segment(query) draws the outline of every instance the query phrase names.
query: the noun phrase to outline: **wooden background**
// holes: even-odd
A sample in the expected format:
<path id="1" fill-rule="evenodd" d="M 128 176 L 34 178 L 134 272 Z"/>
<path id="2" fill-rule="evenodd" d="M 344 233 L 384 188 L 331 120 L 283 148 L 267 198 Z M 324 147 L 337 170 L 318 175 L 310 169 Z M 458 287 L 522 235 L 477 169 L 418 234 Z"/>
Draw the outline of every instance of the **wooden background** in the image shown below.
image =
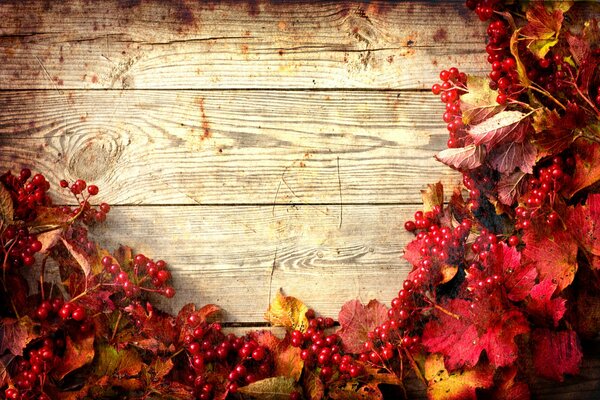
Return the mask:
<path id="1" fill-rule="evenodd" d="M 177 294 L 169 307 L 176 309 L 187 302 L 220 304 L 230 326 L 264 326 L 263 314 L 277 289 L 298 297 L 323 314 L 336 316 L 341 304 L 350 299 L 391 301 L 410 268 L 401 258 L 403 246 L 410 240 L 402 225 L 419 208 L 421 188 L 438 180 L 450 186 L 459 181 L 457 174 L 433 160 L 433 155 L 446 146 L 447 134 L 441 115 L 445 106 L 429 90 L 442 68 L 454 66 L 467 73 L 485 74 L 485 26 L 461 2 L 353 2 L 185 1 L 12 1 L 0 3 L 0 170 L 27 167 L 44 172 L 52 182 L 82 178 L 101 187 L 100 199 L 113 205 L 106 226 L 94 231 L 101 242 L 111 249 L 122 242 L 153 258 L 165 258 L 172 268 Z M 591 343 L 581 376 L 560 385 L 543 381 L 535 389 L 538 398 L 553 399 L 600 397 L 600 351 Z M 70 202 L 69 197 L 57 195 L 60 202 Z"/>

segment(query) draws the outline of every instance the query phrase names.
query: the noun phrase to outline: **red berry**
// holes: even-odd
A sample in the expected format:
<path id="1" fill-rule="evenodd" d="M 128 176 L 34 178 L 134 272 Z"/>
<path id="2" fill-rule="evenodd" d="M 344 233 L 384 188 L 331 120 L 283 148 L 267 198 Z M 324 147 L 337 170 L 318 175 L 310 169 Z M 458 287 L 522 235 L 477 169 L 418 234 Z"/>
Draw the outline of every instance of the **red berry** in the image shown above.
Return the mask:
<path id="1" fill-rule="evenodd" d="M 89 194 L 92 196 L 94 196 L 98 194 L 99 190 L 97 186 L 95 185 L 89 185 L 87 189 Z"/>
<path id="2" fill-rule="evenodd" d="M 78 307 L 74 309 L 71 316 L 75 321 L 83 321 L 86 317 L 86 312 L 84 308 L 82 307 Z"/>

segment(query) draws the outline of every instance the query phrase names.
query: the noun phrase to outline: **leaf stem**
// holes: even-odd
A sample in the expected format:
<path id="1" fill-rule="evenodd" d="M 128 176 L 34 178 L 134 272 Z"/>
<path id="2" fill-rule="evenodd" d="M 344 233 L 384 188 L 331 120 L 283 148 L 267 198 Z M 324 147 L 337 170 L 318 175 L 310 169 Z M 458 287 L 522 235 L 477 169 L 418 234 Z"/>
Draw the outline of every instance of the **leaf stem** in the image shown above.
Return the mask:
<path id="1" fill-rule="evenodd" d="M 427 382 L 421 372 L 419 368 L 411 354 L 408 349 L 405 348 L 403 349 L 412 367 L 416 374 L 418 379 L 422 381 L 427 386 Z"/>
<path id="2" fill-rule="evenodd" d="M 541 88 L 537 87 L 538 85 L 533 82 L 532 83 L 529 87 L 533 90 L 547 97 L 557 104 L 562 110 L 566 110 L 566 107 L 559 101 L 547 91 Z"/>

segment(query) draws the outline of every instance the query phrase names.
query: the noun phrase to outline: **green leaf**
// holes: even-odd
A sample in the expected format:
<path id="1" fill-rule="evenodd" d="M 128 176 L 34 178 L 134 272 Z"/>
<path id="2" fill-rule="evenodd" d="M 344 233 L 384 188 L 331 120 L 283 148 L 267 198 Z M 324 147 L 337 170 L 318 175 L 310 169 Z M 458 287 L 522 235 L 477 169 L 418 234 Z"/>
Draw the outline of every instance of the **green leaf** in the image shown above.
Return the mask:
<path id="1" fill-rule="evenodd" d="M 103 344 L 98 347 L 97 359 L 95 365 L 94 374 L 99 377 L 116 375 L 123 376 L 136 376 L 142 369 L 142 361 L 137 351 L 130 349 L 126 349 L 119 351 L 113 347 L 107 344 Z"/>
<path id="2" fill-rule="evenodd" d="M 296 389 L 294 379 L 287 377 L 279 376 L 277 377 L 267 378 L 250 384 L 246 386 L 239 388 L 238 392 L 256 399 L 267 400 L 287 400 L 290 398 L 290 394 Z"/>

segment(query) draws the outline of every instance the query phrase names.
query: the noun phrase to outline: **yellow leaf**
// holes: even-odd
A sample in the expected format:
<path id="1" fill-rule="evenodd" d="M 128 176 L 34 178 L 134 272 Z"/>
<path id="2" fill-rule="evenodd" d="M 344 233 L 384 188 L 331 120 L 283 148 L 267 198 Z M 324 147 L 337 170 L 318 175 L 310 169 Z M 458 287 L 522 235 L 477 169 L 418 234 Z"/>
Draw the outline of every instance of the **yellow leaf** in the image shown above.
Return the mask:
<path id="1" fill-rule="evenodd" d="M 423 203 L 423 211 L 428 212 L 433 210 L 435 206 L 442 206 L 443 202 L 443 187 L 440 181 L 435 184 L 428 184 L 427 189 L 421 190 L 422 197 Z"/>
<path id="2" fill-rule="evenodd" d="M 465 400 L 470 399 L 477 400 L 476 391 L 477 388 L 489 388 L 493 383 L 494 370 L 488 366 L 484 366 L 478 365 L 471 369 L 465 369 L 450 373 L 446 369 L 443 356 L 439 354 L 432 354 L 425 360 L 425 377 L 428 382 L 427 394 L 429 399 L 434 400 L 454 400 L 458 399 Z"/>
<path id="3" fill-rule="evenodd" d="M 308 320 L 305 314 L 308 310 L 307 306 L 299 300 L 291 296 L 285 296 L 280 292 L 278 292 L 276 297 L 270 305 L 268 310 L 265 314 L 265 319 L 275 326 L 281 326 L 285 327 L 289 330 L 298 330 L 305 332 L 308 327 Z"/>
<path id="4" fill-rule="evenodd" d="M 527 76 L 527 71 L 519 56 L 518 45 L 518 40 L 521 29 L 516 29 L 513 34 L 510 41 L 510 50 L 512 54 L 516 61 L 517 70 L 521 85 L 526 88 L 530 86 L 531 82 Z"/>
<path id="5" fill-rule="evenodd" d="M 252 398 L 267 400 L 286 400 L 290 398 L 290 394 L 295 390 L 295 382 L 292 378 L 280 376 L 263 379 L 250 384 L 246 386 L 239 388 L 239 392 Z"/>

